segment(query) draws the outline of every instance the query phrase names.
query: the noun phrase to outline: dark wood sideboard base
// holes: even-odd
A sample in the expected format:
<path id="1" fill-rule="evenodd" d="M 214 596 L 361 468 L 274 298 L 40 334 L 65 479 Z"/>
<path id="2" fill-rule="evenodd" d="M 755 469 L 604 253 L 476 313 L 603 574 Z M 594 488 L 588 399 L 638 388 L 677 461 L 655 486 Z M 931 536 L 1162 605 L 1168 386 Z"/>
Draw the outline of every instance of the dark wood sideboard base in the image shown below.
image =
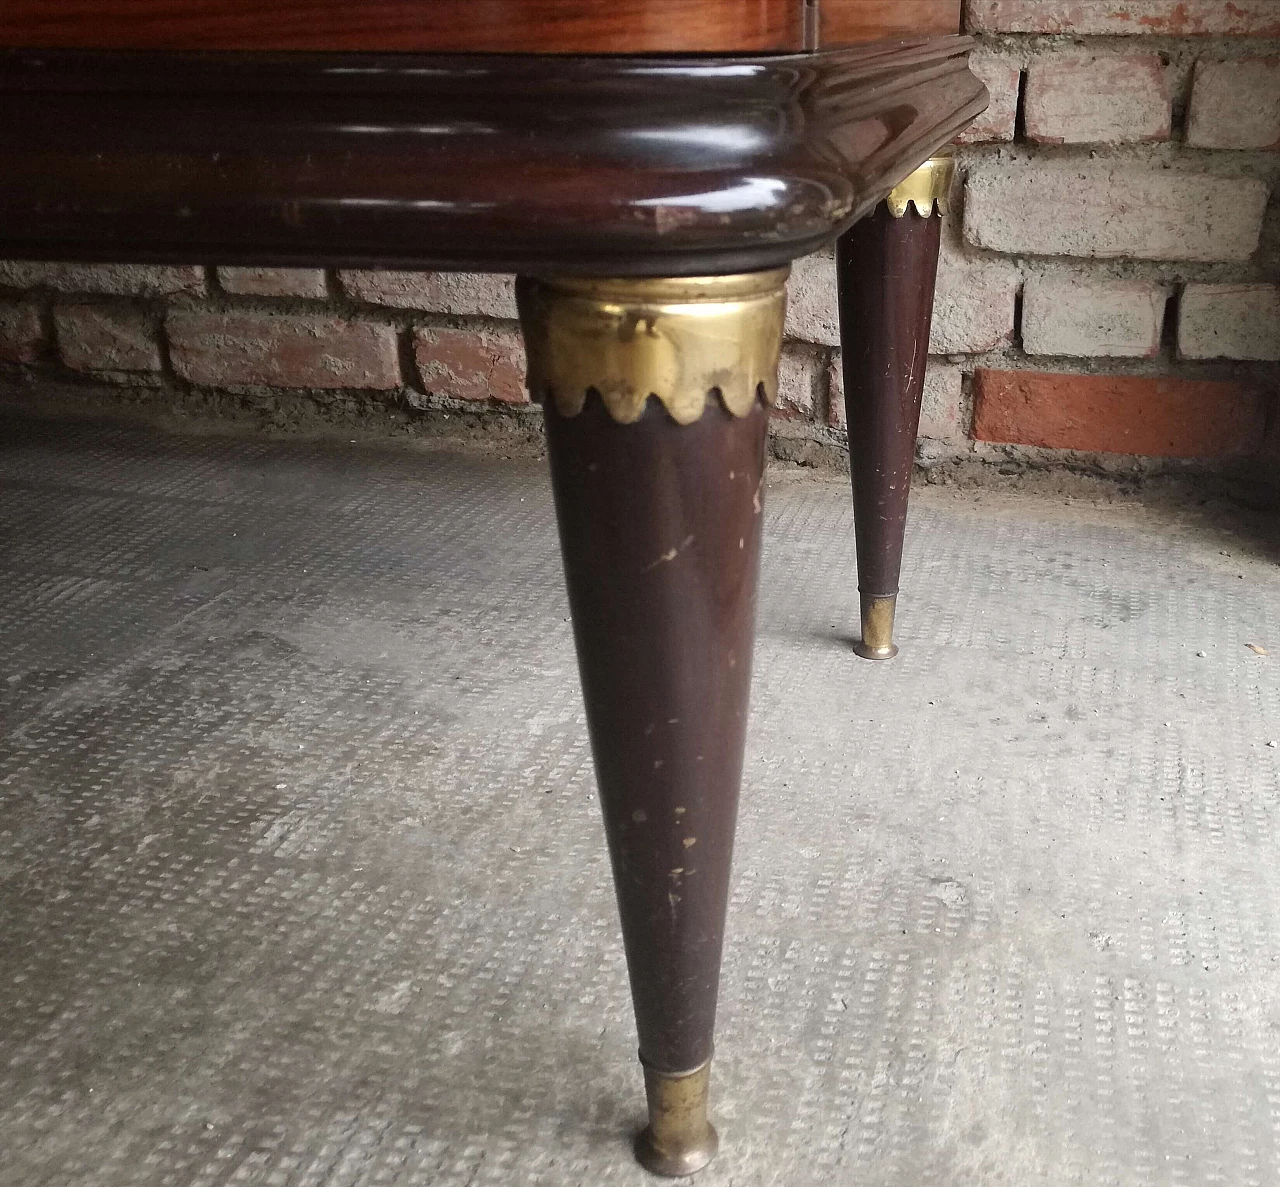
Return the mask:
<path id="1" fill-rule="evenodd" d="M 544 403 L 553 483 L 587 713 L 623 926 L 651 1116 L 637 1153 L 658 1174 L 691 1174 L 715 1153 L 707 1094 L 732 845 L 746 728 L 768 405 L 775 399 L 787 265 L 844 233 L 839 260 L 864 594 L 894 594 L 937 251 L 937 219 L 921 213 L 858 222 L 984 108 L 986 92 L 967 70 L 968 39 L 944 37 L 814 53 L 726 57 L 570 57 L 380 54 L 134 53 L 24 49 L 0 52 L 0 257 L 33 259 L 329 265 L 515 271 L 533 395 Z"/>

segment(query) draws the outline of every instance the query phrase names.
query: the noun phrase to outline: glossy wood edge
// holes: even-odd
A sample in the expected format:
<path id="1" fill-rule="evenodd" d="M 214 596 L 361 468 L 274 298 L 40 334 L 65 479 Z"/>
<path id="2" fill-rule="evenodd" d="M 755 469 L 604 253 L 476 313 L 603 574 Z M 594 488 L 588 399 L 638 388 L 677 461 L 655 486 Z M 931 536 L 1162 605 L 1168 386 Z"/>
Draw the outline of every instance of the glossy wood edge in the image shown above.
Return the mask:
<path id="1" fill-rule="evenodd" d="M 488 0 L 237 0 L 7 0 L 0 8 L 0 47 L 253 52 L 286 51 L 469 53 L 638 53 L 783 51 L 801 49 L 804 0 L 698 0 L 694 9 L 684 0 Z"/>
<path id="2" fill-rule="evenodd" d="M 959 31 L 961 0 L 697 0 L 613 0 L 606 5 L 594 0 L 429 0 L 274 0 L 269 4 L 254 0 L 120 0 L 8 0 L 0 9 L 0 46 L 51 49 L 394 52 L 652 53 L 701 52 L 742 53 L 861 44 L 878 39 L 942 35 Z"/>
<path id="3" fill-rule="evenodd" d="M 937 36 L 958 32 L 961 26 L 961 0 L 811 0 L 809 7 L 816 10 L 810 24 L 812 31 L 809 46 L 827 48 L 858 44 L 889 38 Z"/>
<path id="4" fill-rule="evenodd" d="M 970 39 L 955 36 L 802 54 L 720 57 L 623 57 L 153 54 L 0 51 L 0 257 L 35 259 L 248 263 L 669 276 L 750 271 L 784 263 L 828 243 L 985 107 L 985 90 L 966 68 Z"/>

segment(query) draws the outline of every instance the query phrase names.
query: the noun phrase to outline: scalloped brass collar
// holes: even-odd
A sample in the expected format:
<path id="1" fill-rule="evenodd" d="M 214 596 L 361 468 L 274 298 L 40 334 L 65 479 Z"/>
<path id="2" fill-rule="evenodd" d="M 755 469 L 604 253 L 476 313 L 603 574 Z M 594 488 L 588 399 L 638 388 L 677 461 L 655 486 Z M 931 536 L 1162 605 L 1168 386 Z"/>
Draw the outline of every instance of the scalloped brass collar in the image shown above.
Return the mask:
<path id="1" fill-rule="evenodd" d="M 640 418 L 650 397 L 658 399 L 677 423 L 690 424 L 702 417 L 708 397 L 715 395 L 733 416 L 745 416 L 759 398 L 772 405 L 776 398 L 776 376 L 782 335 L 788 267 L 762 272 L 727 276 L 670 279 L 520 278 L 517 283 L 517 301 L 527 349 L 529 389 L 535 400 L 551 399 L 562 416 L 578 415 L 591 391 L 599 395 L 614 421 L 629 425 Z"/>
<path id="2" fill-rule="evenodd" d="M 939 215 L 950 213 L 950 193 L 955 174 L 955 160 L 948 152 L 931 158 L 913 172 L 890 192 L 886 200 L 890 212 L 896 219 L 904 216 L 910 203 L 914 203 L 917 213 L 924 217 L 930 217 L 936 207 Z"/>

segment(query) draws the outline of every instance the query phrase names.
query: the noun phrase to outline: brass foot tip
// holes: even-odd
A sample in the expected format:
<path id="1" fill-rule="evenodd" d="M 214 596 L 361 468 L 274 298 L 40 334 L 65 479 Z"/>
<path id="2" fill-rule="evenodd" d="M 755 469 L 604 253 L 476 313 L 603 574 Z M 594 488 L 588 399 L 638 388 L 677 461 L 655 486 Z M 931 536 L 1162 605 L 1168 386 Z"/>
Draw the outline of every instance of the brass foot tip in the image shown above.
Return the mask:
<path id="1" fill-rule="evenodd" d="M 862 638 L 853 644 L 854 652 L 862 658 L 876 660 L 890 659 L 898 654 L 898 648 L 893 642 L 893 633 L 896 599 L 896 595 L 880 596 L 860 595 Z"/>
<path id="2" fill-rule="evenodd" d="M 651 1173 L 665 1177 L 681 1177 L 691 1175 L 705 1167 L 717 1153 L 719 1137 L 707 1117 L 707 1106 L 710 1062 L 692 1072 L 674 1076 L 654 1071 L 646 1066 L 644 1070 L 650 1123 L 635 1139 L 635 1155 L 640 1164 Z"/>
<path id="3" fill-rule="evenodd" d="M 652 1174 L 664 1177 L 683 1177 L 691 1175 L 706 1167 L 718 1151 L 718 1134 L 708 1121 L 703 1139 L 699 1142 L 676 1150 L 667 1150 L 656 1146 L 652 1126 L 644 1128 L 635 1140 L 635 1155 L 641 1166 Z"/>
<path id="4" fill-rule="evenodd" d="M 853 649 L 856 655 L 862 658 L 872 660 L 885 660 L 895 658 L 899 650 L 896 645 L 891 643 L 887 646 L 881 647 L 871 647 L 865 641 L 860 639 L 853 643 Z"/>

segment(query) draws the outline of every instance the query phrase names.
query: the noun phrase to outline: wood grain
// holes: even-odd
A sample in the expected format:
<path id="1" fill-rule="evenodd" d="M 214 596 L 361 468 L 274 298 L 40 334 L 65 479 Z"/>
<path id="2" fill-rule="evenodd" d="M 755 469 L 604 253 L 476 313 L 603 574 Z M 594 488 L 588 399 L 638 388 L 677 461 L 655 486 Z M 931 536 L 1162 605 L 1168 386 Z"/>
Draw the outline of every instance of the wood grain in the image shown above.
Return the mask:
<path id="1" fill-rule="evenodd" d="M 961 0 L 818 0 L 818 43 L 824 48 L 857 44 L 888 38 L 908 38 L 942 35 L 959 32 L 961 21 Z"/>
<path id="2" fill-rule="evenodd" d="M 0 46 L 34 48 L 217 50 L 298 50 L 571 53 L 745 52 L 802 49 L 803 0 L 540 0 L 55 0 L 7 0 L 0 4 Z M 882 9 L 913 6 L 888 3 L 869 6 Z"/>

